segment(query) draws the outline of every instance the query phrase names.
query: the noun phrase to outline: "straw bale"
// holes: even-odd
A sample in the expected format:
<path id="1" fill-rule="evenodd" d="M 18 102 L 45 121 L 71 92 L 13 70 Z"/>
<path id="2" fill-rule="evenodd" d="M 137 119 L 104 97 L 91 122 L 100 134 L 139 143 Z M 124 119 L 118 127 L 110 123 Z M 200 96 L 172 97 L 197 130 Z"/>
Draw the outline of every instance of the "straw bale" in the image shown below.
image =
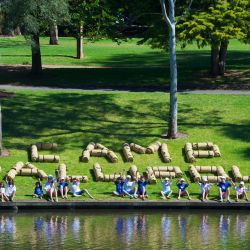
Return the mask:
<path id="1" fill-rule="evenodd" d="M 177 177 L 181 177 L 183 174 L 181 170 L 178 166 L 175 166 L 174 169 L 174 171 Z"/>
<path id="2" fill-rule="evenodd" d="M 218 145 L 214 144 L 212 148 L 212 149 L 214 152 L 214 156 L 216 157 L 220 157 L 221 155 Z"/>
<path id="3" fill-rule="evenodd" d="M 42 180 L 48 178 L 48 175 L 42 170 L 38 170 L 38 175 Z"/>
<path id="4" fill-rule="evenodd" d="M 200 166 L 200 171 L 198 172 L 203 173 L 212 173 L 212 169 L 211 166 Z"/>
<path id="5" fill-rule="evenodd" d="M 123 153 L 126 160 L 126 161 L 131 162 L 133 162 L 133 156 L 129 146 L 130 145 L 126 143 L 124 144 L 123 145 Z"/>
<path id="6" fill-rule="evenodd" d="M 38 157 L 38 150 L 36 145 L 34 144 L 32 145 L 31 146 L 31 150 L 30 155 L 31 153 L 30 158 L 31 156 L 31 161 L 37 161 Z"/>
<path id="7" fill-rule="evenodd" d="M 90 151 L 90 155 L 95 157 L 99 157 L 102 156 L 102 149 L 92 149 L 94 150 Z"/>
<path id="8" fill-rule="evenodd" d="M 95 143 L 93 142 L 91 142 L 87 145 L 86 150 L 91 151 L 95 148 Z"/>
<path id="9" fill-rule="evenodd" d="M 20 162 L 15 163 L 12 167 L 11 169 L 17 170 L 15 171 L 18 172 L 24 167 L 24 163 L 20 161 Z"/>
<path id="10" fill-rule="evenodd" d="M 244 182 L 250 182 L 250 176 L 243 176 L 242 179 Z"/>
<path id="11" fill-rule="evenodd" d="M 88 150 L 84 150 L 82 154 L 82 161 L 85 162 L 89 162 L 90 156 L 90 151 Z"/>
<path id="12" fill-rule="evenodd" d="M 232 171 L 235 181 L 238 182 L 242 180 L 242 176 L 238 167 L 234 165 L 233 167 L 232 165 Z"/>
<path id="13" fill-rule="evenodd" d="M 171 160 L 172 160 L 169 152 L 168 147 L 166 143 L 163 143 L 161 146 L 161 154 L 164 162 L 171 162 Z"/>
<path id="14" fill-rule="evenodd" d="M 146 153 L 149 154 L 153 154 L 153 153 L 158 151 L 161 145 L 161 142 L 157 141 L 149 145 L 146 149 Z"/>
<path id="15" fill-rule="evenodd" d="M 146 148 L 134 143 L 130 143 L 130 146 L 131 150 L 137 153 L 141 154 L 145 154 L 146 150 Z"/>
<path id="16" fill-rule="evenodd" d="M 39 155 L 38 160 L 40 162 L 52 162 L 50 163 L 55 162 L 59 162 L 60 158 L 58 155 Z"/>
<path id="17" fill-rule="evenodd" d="M 195 158 L 210 158 L 214 157 L 214 152 L 212 151 L 198 150 L 196 151 L 194 151 L 193 154 Z"/>
<path id="18" fill-rule="evenodd" d="M 7 174 L 7 178 L 12 179 L 14 179 L 17 174 L 18 174 L 16 170 L 15 169 L 11 169 Z"/>
<path id="19" fill-rule="evenodd" d="M 67 168 L 65 164 L 61 163 L 58 167 L 58 177 L 60 178 L 64 177 L 64 179 L 67 175 Z"/>
<path id="20" fill-rule="evenodd" d="M 37 149 L 40 150 L 52 150 L 57 149 L 57 144 L 55 143 L 36 143 Z"/>
<path id="21" fill-rule="evenodd" d="M 114 163 L 118 162 L 118 158 L 114 152 L 110 150 L 109 150 L 107 154 L 107 156 L 110 160 L 113 164 Z"/>
<path id="22" fill-rule="evenodd" d="M 96 143 L 95 145 L 95 149 L 102 149 L 100 150 L 105 149 L 108 151 L 109 151 L 109 149 L 103 145 L 99 143 Z"/>

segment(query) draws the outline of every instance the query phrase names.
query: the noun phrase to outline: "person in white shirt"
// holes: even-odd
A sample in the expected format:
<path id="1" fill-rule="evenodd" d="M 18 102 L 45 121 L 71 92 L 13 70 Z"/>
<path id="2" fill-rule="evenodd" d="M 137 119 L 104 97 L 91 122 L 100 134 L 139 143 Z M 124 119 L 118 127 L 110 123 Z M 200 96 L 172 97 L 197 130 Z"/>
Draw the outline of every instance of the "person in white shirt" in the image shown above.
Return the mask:
<path id="1" fill-rule="evenodd" d="M 239 198 L 243 198 L 247 201 L 249 201 L 249 200 L 247 196 L 247 191 L 249 191 L 249 186 L 247 189 L 247 186 L 246 188 L 244 183 L 242 180 L 239 184 L 239 186 L 236 186 L 233 182 L 234 187 L 235 185 L 234 189 L 236 190 L 236 197 L 235 201 L 238 202 L 239 200 Z"/>
<path id="2" fill-rule="evenodd" d="M 202 182 L 198 182 L 199 185 L 201 190 L 200 189 L 201 195 L 201 201 L 208 200 L 209 191 L 210 191 L 212 184 L 210 183 L 208 183 L 207 177 L 202 177 Z"/>
<path id="3" fill-rule="evenodd" d="M 162 196 L 163 199 L 170 199 L 172 194 L 171 186 L 172 184 L 172 180 L 169 180 L 168 176 L 167 178 L 166 176 L 165 181 L 163 181 L 162 177 L 161 179 L 162 191 L 160 192 Z"/>
<path id="4" fill-rule="evenodd" d="M 57 191 L 54 185 L 55 180 L 54 180 L 52 175 L 50 175 L 49 174 L 48 179 L 44 186 L 44 189 L 49 197 L 50 197 L 50 201 L 53 202 L 55 200 L 57 202 L 58 202 Z M 52 198 L 55 197 L 55 199 Z"/>
<path id="5" fill-rule="evenodd" d="M 126 179 L 124 181 L 123 192 L 124 194 L 129 196 L 131 199 L 136 198 L 137 198 L 137 194 L 136 181 L 132 181 L 130 175 L 127 175 Z"/>
<path id="6" fill-rule="evenodd" d="M 10 179 L 7 181 L 6 188 L 6 196 L 8 197 L 9 201 L 13 201 L 16 193 L 16 186 L 14 184 L 14 180 Z"/>
<path id="7" fill-rule="evenodd" d="M 5 190 L 4 183 L 2 182 L 0 182 L 0 192 L 1 200 L 2 202 L 6 201 L 10 201 L 9 200 L 5 192 Z"/>
<path id="8" fill-rule="evenodd" d="M 80 189 L 80 183 L 78 178 L 74 178 L 73 181 L 73 182 L 70 188 L 72 192 L 73 196 L 77 197 L 81 196 L 86 193 L 91 199 L 94 199 L 92 195 L 89 193 L 87 189 Z"/>

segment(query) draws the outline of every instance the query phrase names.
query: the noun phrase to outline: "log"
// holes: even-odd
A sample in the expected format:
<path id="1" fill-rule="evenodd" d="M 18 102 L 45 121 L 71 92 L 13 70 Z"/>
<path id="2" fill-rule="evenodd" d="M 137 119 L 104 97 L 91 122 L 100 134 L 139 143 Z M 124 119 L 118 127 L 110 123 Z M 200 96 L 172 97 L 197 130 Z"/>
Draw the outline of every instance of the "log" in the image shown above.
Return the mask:
<path id="1" fill-rule="evenodd" d="M 84 150 L 82 153 L 82 161 L 85 162 L 89 162 L 90 158 L 90 151 L 88 150 Z"/>
<path id="2" fill-rule="evenodd" d="M 17 170 L 15 171 L 18 172 L 25 166 L 23 162 L 19 161 L 21 162 L 17 162 L 17 163 L 13 165 L 11 169 Z"/>
<path id="3" fill-rule="evenodd" d="M 87 145 L 86 150 L 91 151 L 95 148 L 95 143 L 93 142 L 91 142 Z"/>
<path id="4" fill-rule="evenodd" d="M 157 141 L 158 142 L 155 142 L 149 145 L 146 149 L 146 153 L 148 154 L 152 154 L 158 151 L 161 145 L 161 142 Z"/>
<path id="5" fill-rule="evenodd" d="M 131 150 L 137 153 L 141 154 L 145 154 L 146 150 L 146 148 L 134 143 L 130 143 L 130 146 Z"/>
<path id="6" fill-rule="evenodd" d="M 221 155 L 218 145 L 214 144 L 212 148 L 212 149 L 214 152 L 214 156 L 217 157 L 221 157 Z"/>
<path id="7" fill-rule="evenodd" d="M 129 144 L 125 143 L 124 143 L 122 147 L 123 153 L 126 160 L 126 161 L 131 162 L 133 162 L 133 156 L 129 146 Z"/>
<path id="8" fill-rule="evenodd" d="M 109 149 L 103 145 L 99 143 L 96 143 L 95 145 L 95 149 L 102 149 L 100 150 L 105 149 L 108 151 L 109 151 Z"/>
<path id="9" fill-rule="evenodd" d="M 95 157 L 99 157 L 102 156 L 102 150 L 100 149 L 95 149 L 91 151 L 90 150 L 90 155 Z"/>
<path id="10" fill-rule="evenodd" d="M 114 152 L 110 150 L 109 150 L 107 154 L 107 156 L 110 160 L 112 163 L 117 163 L 118 162 L 118 158 Z"/>
<path id="11" fill-rule="evenodd" d="M 38 150 L 36 145 L 34 144 L 32 145 L 31 146 L 31 151 L 30 152 L 31 156 L 30 154 L 31 161 L 37 162 L 36 161 L 38 160 Z"/>
<path id="12" fill-rule="evenodd" d="M 57 144 L 55 143 L 36 143 L 37 149 L 40 150 L 53 150 L 57 149 Z"/>
<path id="13" fill-rule="evenodd" d="M 57 155 L 39 155 L 38 160 L 40 162 L 44 162 L 51 163 L 55 162 L 58 163 L 60 159 L 61 158 Z"/>
<path id="14" fill-rule="evenodd" d="M 163 143 L 161 146 L 161 153 L 163 161 L 169 163 L 167 162 L 171 162 L 171 160 L 172 160 L 169 152 L 168 147 L 166 143 Z"/>

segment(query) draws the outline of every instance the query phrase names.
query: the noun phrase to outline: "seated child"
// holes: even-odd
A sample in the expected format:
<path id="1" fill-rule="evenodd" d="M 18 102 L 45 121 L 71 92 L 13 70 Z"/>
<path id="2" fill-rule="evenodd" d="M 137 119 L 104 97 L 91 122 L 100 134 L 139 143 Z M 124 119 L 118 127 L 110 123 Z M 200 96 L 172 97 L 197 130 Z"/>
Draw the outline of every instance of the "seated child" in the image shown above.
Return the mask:
<path id="1" fill-rule="evenodd" d="M 54 176 L 50 175 L 49 174 L 48 179 L 44 186 L 44 190 L 45 190 L 47 195 L 50 197 L 50 201 L 53 202 L 55 200 L 57 203 L 58 201 L 56 189 L 54 185 L 54 182 L 57 180 L 53 179 L 53 177 Z M 52 198 L 55 197 L 55 199 Z"/>
<path id="2" fill-rule="evenodd" d="M 80 182 L 78 178 L 75 178 L 74 177 L 73 182 L 70 188 L 74 197 L 77 197 L 81 196 L 86 193 L 91 199 L 94 199 L 88 191 L 87 189 L 80 189 Z"/>
<path id="3" fill-rule="evenodd" d="M 40 181 L 39 181 L 35 183 L 35 186 L 33 198 L 37 198 L 42 199 L 43 195 L 43 193 L 42 186 Z"/>
<path id="4" fill-rule="evenodd" d="M 132 181 L 131 178 L 130 174 L 129 176 L 128 174 L 124 182 L 124 191 L 123 189 L 124 194 L 129 196 L 132 200 L 132 198 L 137 198 L 137 193 L 136 195 L 137 190 L 136 186 L 134 185 L 136 185 L 136 181 Z"/>
<path id="5" fill-rule="evenodd" d="M 0 192 L 1 200 L 2 202 L 6 201 L 10 201 L 9 200 L 5 193 L 4 183 L 2 182 L 0 182 Z"/>
<path id="6" fill-rule="evenodd" d="M 191 198 L 187 190 L 186 189 L 189 185 L 185 183 L 183 182 L 185 182 L 184 178 L 182 178 L 177 182 L 178 192 L 178 199 L 177 197 L 178 201 L 182 195 L 183 196 L 187 195 L 189 200 L 191 200 Z"/>
<path id="7" fill-rule="evenodd" d="M 199 185 L 201 190 L 201 201 L 208 200 L 209 191 L 210 191 L 212 184 L 210 183 L 208 183 L 208 181 L 206 177 L 202 177 L 202 182 L 198 182 Z"/>
<path id="8" fill-rule="evenodd" d="M 116 191 L 113 192 L 113 195 L 122 197 L 123 196 L 124 196 L 123 188 L 124 182 L 122 177 L 118 177 L 114 183 L 116 187 Z"/>
<path id="9" fill-rule="evenodd" d="M 16 186 L 14 184 L 14 180 L 10 179 L 8 181 L 7 179 L 6 190 L 6 195 L 9 200 L 9 201 L 13 201 L 16 193 Z"/>
<path id="10" fill-rule="evenodd" d="M 65 199 L 63 198 L 67 199 L 68 187 L 68 179 L 64 180 L 66 179 L 63 177 L 59 179 L 58 184 L 58 194 L 61 195 L 62 198 Z"/>
<path id="11" fill-rule="evenodd" d="M 247 196 L 247 192 L 249 189 L 245 187 L 244 183 L 242 180 L 239 185 L 240 186 L 235 186 L 235 184 L 233 184 L 235 187 L 236 193 L 236 197 L 235 201 L 238 202 L 239 198 L 242 199 L 244 198 L 246 201 L 250 201 L 249 200 Z"/>
<path id="12" fill-rule="evenodd" d="M 227 181 L 226 182 L 226 177 L 222 176 L 220 177 L 221 181 L 217 183 L 217 185 L 219 188 L 219 192 L 220 200 L 218 201 L 222 202 L 226 197 L 228 204 L 230 201 L 230 190 L 229 188 L 231 187 L 231 183 Z"/>
<path id="13" fill-rule="evenodd" d="M 170 186 L 172 185 L 172 180 L 169 181 L 169 178 L 167 177 L 166 177 L 164 182 L 162 178 L 161 179 L 162 190 L 163 189 L 161 192 L 162 198 L 164 199 L 168 198 L 166 199 L 170 199 L 171 197 L 172 191 Z"/>
<path id="14" fill-rule="evenodd" d="M 138 189 L 137 193 L 142 200 L 145 200 L 145 198 L 148 198 L 147 191 L 146 192 L 146 187 L 148 183 L 148 181 L 144 179 L 146 178 L 143 176 L 142 175 L 138 181 Z"/>

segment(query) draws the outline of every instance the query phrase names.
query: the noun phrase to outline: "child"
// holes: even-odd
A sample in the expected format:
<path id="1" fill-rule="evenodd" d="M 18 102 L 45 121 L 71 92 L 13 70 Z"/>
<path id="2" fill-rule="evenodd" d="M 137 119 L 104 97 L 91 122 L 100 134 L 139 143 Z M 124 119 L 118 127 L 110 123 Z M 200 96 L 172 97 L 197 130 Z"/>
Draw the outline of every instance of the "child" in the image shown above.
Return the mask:
<path id="1" fill-rule="evenodd" d="M 113 192 L 113 195 L 121 197 L 125 196 L 124 195 L 123 188 L 124 182 L 122 177 L 118 177 L 114 183 L 116 187 L 116 191 Z"/>
<path id="2" fill-rule="evenodd" d="M 2 182 L 0 182 L 0 192 L 1 200 L 2 202 L 6 201 L 10 201 L 9 200 L 5 193 L 4 183 Z"/>
<path id="3" fill-rule="evenodd" d="M 177 182 L 178 192 L 178 199 L 177 197 L 178 201 L 182 195 L 183 196 L 187 195 L 189 200 L 191 200 L 191 198 L 187 190 L 186 189 L 189 185 L 185 183 L 183 182 L 185 182 L 184 178 L 182 178 Z"/>
<path id="4" fill-rule="evenodd" d="M 52 178 L 54 177 L 51 175 L 49 175 L 48 178 L 47 182 L 45 183 L 44 188 L 47 194 L 50 198 L 51 203 L 52 202 L 54 201 L 53 197 L 55 197 L 55 201 L 58 202 L 57 193 L 55 188 L 54 183 L 56 180 Z"/>
<path id="5" fill-rule="evenodd" d="M 201 201 L 208 200 L 208 197 L 210 189 L 212 185 L 211 183 L 208 183 L 208 181 L 206 177 L 202 177 L 202 182 L 198 182 L 199 185 L 201 190 Z"/>
<path id="6" fill-rule="evenodd" d="M 87 189 L 80 189 L 80 183 L 78 178 L 74 178 L 73 181 L 72 185 L 71 186 L 71 190 L 73 194 L 74 198 L 75 197 L 83 196 L 81 195 L 85 193 L 92 199 L 94 199 L 88 191 Z"/>
<path id="7" fill-rule="evenodd" d="M 233 182 L 233 184 L 235 187 L 236 193 L 236 197 L 235 201 L 238 202 L 239 198 L 245 198 L 246 201 L 250 201 L 249 200 L 247 196 L 247 192 L 249 189 L 244 186 L 244 182 L 242 180 L 239 185 L 240 186 L 236 186 Z"/>
<path id="8" fill-rule="evenodd" d="M 35 183 L 35 186 L 33 198 L 37 198 L 42 199 L 43 195 L 43 193 L 42 186 L 40 181 L 39 181 Z"/>
<path id="9" fill-rule="evenodd" d="M 65 199 L 63 198 L 67 199 L 68 187 L 68 179 L 64 180 L 66 179 L 63 177 L 61 178 L 60 179 L 58 183 L 58 194 L 61 195 L 62 198 Z"/>
<path id="10" fill-rule="evenodd" d="M 136 186 L 134 185 L 136 185 L 136 181 L 132 181 L 131 178 L 131 176 L 129 175 L 127 175 L 126 180 L 124 182 L 124 191 L 123 189 L 124 194 L 129 196 L 131 199 L 136 198 L 137 198 L 137 193 L 136 195 L 137 190 Z"/>
<path id="11" fill-rule="evenodd" d="M 231 187 L 231 183 L 227 181 L 226 182 L 226 177 L 222 176 L 220 177 L 221 181 L 217 183 L 217 185 L 219 188 L 219 192 L 220 200 L 218 201 L 222 202 L 225 198 L 227 199 L 227 203 L 230 203 L 230 190 L 229 188 Z"/>
<path id="12" fill-rule="evenodd" d="M 161 183 L 163 190 L 161 192 L 162 198 L 165 199 L 167 198 L 168 199 L 172 198 L 171 197 L 172 191 L 170 187 L 172 184 L 172 178 L 169 182 L 169 178 L 167 177 L 166 177 L 164 182 L 162 178 L 161 179 Z"/>
<path id="13" fill-rule="evenodd" d="M 145 200 L 145 198 L 148 198 L 147 191 L 146 192 L 146 187 L 148 183 L 148 181 L 144 179 L 146 178 L 143 176 L 142 175 L 138 181 L 138 190 L 137 192 L 139 196 L 142 200 Z"/>
<path id="14" fill-rule="evenodd" d="M 9 200 L 9 201 L 13 201 L 16 193 L 16 186 L 14 184 L 14 180 L 10 179 L 7 181 L 6 190 L 6 195 Z"/>

